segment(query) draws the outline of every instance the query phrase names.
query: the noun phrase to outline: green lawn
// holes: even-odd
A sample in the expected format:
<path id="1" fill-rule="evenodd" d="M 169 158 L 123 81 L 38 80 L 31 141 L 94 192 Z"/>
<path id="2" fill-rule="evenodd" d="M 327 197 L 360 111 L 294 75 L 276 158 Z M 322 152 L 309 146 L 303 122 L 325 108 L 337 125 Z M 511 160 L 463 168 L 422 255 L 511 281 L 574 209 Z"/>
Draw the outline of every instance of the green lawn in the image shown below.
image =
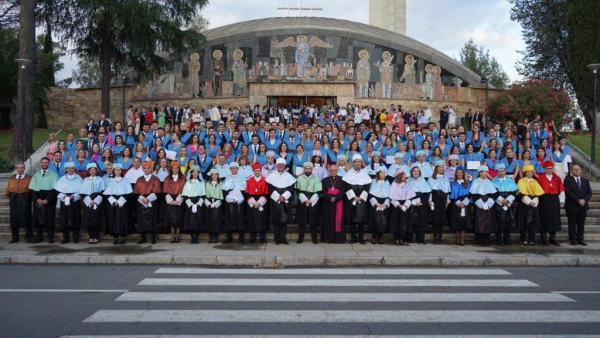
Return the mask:
<path id="1" fill-rule="evenodd" d="M 567 139 L 571 142 L 583 152 L 590 156 L 591 152 L 591 133 L 585 133 L 580 135 L 570 134 L 567 135 Z M 600 146 L 600 138 L 596 138 L 596 164 L 600 166 L 600 152 L 599 154 Z"/>
<path id="2" fill-rule="evenodd" d="M 33 135 L 33 145 L 34 151 L 40 147 L 47 141 L 48 135 L 51 132 L 55 133 L 59 130 L 41 129 L 35 129 Z M 12 142 L 13 134 L 13 130 L 8 130 L 0 132 L 0 154 L 7 155 L 10 149 Z M 57 136 L 57 140 L 66 139 L 67 133 L 71 132 L 75 133 L 76 137 L 78 136 L 78 132 L 77 128 L 72 130 L 62 130 Z"/>

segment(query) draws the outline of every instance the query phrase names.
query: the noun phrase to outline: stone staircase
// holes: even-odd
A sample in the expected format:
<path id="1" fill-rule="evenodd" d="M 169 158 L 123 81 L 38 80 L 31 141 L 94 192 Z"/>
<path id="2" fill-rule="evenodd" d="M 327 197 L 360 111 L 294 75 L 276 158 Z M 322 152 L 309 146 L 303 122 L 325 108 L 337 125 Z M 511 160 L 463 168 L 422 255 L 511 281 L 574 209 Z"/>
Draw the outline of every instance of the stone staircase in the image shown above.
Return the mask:
<path id="1" fill-rule="evenodd" d="M 593 190 L 594 195 L 591 200 L 586 223 L 586 231 L 585 238 L 586 242 L 600 242 L 600 190 Z M 11 239 L 10 226 L 9 200 L 5 197 L 4 192 L 6 188 L 7 181 L 3 179 L 0 183 L 0 210 L 0 242 L 7 242 Z M 567 220 L 564 209 L 561 209 L 561 218 L 563 230 L 557 234 L 557 241 L 564 243 L 568 243 Z M 295 241 L 298 237 L 298 227 L 295 223 L 288 226 L 288 240 Z M 58 213 L 57 213 L 55 233 L 55 243 L 59 243 L 62 239 L 62 234 L 58 228 Z M 453 243 L 454 239 L 454 235 L 449 233 L 446 227 L 444 237 L 445 243 Z M 80 241 L 85 244 L 88 240 L 87 230 L 82 230 Z M 163 242 L 170 241 L 170 234 L 159 234 L 159 241 Z M 388 243 L 393 243 L 394 239 L 392 234 L 384 234 L 384 240 Z M 128 238 L 130 243 L 139 239 L 139 234 L 131 234 Z M 512 232 L 512 236 L 513 243 L 519 241 L 519 236 L 518 232 Z M 306 228 L 305 242 L 310 242 L 310 227 Z M 181 238 L 182 242 L 189 242 L 190 236 L 182 233 Z M 200 241 L 207 241 L 209 236 L 205 233 L 201 233 Z M 432 234 L 427 229 L 426 241 L 431 242 L 432 238 Z M 112 237 L 101 235 L 101 241 L 112 241 Z M 272 228 L 267 234 L 267 239 L 272 242 L 273 238 Z M 473 233 L 467 233 L 467 240 L 472 242 L 473 238 Z M 365 240 L 370 241 L 371 235 L 368 231 L 365 235 Z M 21 229 L 21 240 L 24 241 L 24 231 Z M 225 235 L 221 233 L 220 240 L 225 240 Z M 237 239 L 237 234 L 234 234 L 234 239 Z M 249 234 L 246 234 L 246 239 L 248 239 Z M 351 235 L 348 233 L 348 241 Z M 44 240 L 47 240 L 45 233 Z"/>

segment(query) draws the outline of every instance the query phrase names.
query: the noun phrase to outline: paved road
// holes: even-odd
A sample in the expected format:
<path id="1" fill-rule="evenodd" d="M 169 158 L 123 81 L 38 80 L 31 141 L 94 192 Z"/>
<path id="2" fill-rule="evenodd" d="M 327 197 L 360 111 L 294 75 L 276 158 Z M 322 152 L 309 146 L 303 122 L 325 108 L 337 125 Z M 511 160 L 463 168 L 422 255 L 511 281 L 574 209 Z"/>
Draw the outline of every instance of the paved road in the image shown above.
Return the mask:
<path id="1" fill-rule="evenodd" d="M 365 336 L 476 337 L 600 337 L 600 269 L 563 267 L 541 268 L 415 268 L 223 269 L 192 267 L 128 266 L 72 266 L 0 265 L 0 337 L 83 337 L 90 336 L 123 337 L 263 337 L 361 337 Z"/>

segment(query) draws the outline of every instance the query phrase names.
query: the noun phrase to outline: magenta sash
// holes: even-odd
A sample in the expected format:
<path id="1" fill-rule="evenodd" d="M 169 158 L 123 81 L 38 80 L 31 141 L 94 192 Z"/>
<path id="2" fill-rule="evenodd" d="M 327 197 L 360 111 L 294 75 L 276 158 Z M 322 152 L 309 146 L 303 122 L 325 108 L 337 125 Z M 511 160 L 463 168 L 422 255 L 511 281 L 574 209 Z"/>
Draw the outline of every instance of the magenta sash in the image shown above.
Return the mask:
<path id="1" fill-rule="evenodd" d="M 335 218 L 335 232 L 341 232 L 342 230 L 342 225 L 341 227 L 342 219 L 342 214 L 343 200 L 341 200 L 336 202 L 335 206 L 334 206 L 336 211 Z M 327 189 L 328 194 L 331 195 L 336 195 L 342 191 L 339 189 Z"/>

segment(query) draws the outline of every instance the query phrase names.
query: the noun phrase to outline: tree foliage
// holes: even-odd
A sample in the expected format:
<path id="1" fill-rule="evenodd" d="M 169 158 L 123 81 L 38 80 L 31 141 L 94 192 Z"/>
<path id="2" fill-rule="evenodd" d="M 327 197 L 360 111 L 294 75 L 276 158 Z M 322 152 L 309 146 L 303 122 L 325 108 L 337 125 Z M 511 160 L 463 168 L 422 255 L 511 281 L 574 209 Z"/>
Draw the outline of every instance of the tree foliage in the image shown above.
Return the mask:
<path id="1" fill-rule="evenodd" d="M 600 19 L 600 7 L 596 0 L 580 0 L 576 1 L 558 0 L 508 0 L 513 6 L 511 13 L 511 19 L 520 23 L 523 29 L 523 36 L 527 49 L 522 52 L 523 58 L 517 65 L 517 70 L 527 78 L 540 79 L 551 81 L 559 89 L 564 88 L 574 93 L 583 110 L 589 126 L 591 118 L 591 103 L 593 99 L 593 80 L 589 71 L 586 67 L 588 63 L 600 63 Z"/>
<path id="2" fill-rule="evenodd" d="M 97 63 L 84 60 L 79 60 L 77 64 L 77 69 L 72 71 L 72 81 L 77 84 L 82 88 L 95 88 L 100 87 L 101 83 L 102 71 L 100 65 Z"/>
<path id="3" fill-rule="evenodd" d="M 201 33 L 183 28 L 189 26 L 202 8 L 207 4 L 208 0 L 156 0 L 152 1 L 128 0 L 57 0 L 54 12 L 57 31 L 75 46 L 74 51 L 80 58 L 99 64 L 102 70 L 101 85 L 102 89 L 101 112 L 109 116 L 111 74 L 118 74 L 125 70 L 133 70 L 137 80 L 151 76 L 153 72 L 161 70 L 166 64 L 166 55 L 173 53 L 182 53 L 203 43 L 205 39 Z"/>
<path id="4" fill-rule="evenodd" d="M 471 38 L 461 49 L 459 53 L 459 62 L 479 75 L 483 78 L 490 74 L 493 74 L 489 83 L 497 88 L 502 89 L 506 89 L 510 81 L 509 77 L 498 62 L 495 57 L 491 56 L 489 50 L 484 50 L 483 46 L 479 46 L 473 42 Z"/>
<path id="5" fill-rule="evenodd" d="M 487 113 L 491 121 L 503 123 L 510 121 L 516 121 L 522 118 L 528 118 L 530 121 L 534 119 L 536 115 L 540 115 L 543 120 L 549 119 L 553 121 L 558 129 L 561 130 L 562 126 L 569 124 L 572 119 L 570 111 L 571 105 L 571 101 L 567 90 L 557 90 L 552 82 L 539 80 L 534 79 L 511 85 L 508 90 L 492 98 L 488 106 Z"/>

